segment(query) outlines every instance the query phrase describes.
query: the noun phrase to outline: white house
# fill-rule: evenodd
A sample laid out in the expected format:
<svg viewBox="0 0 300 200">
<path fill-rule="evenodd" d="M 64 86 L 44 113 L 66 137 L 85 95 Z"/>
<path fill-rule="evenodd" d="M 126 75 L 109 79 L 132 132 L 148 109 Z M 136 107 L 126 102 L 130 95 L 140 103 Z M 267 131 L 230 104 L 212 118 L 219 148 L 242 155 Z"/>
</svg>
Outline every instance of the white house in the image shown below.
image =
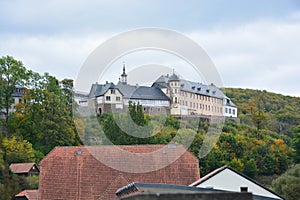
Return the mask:
<svg viewBox="0 0 300 200">
<path fill-rule="evenodd" d="M 191 184 L 190 186 L 195 186 L 201 188 L 208 188 L 218 190 L 228 191 L 235 192 L 250 192 L 254 194 L 252 195 L 257 195 L 263 197 L 267 199 L 285 199 L 273 191 L 267 188 L 254 180 L 239 172 L 228 166 L 224 166 L 222 167 L 217 169 L 208 174 L 197 181 Z"/>
</svg>

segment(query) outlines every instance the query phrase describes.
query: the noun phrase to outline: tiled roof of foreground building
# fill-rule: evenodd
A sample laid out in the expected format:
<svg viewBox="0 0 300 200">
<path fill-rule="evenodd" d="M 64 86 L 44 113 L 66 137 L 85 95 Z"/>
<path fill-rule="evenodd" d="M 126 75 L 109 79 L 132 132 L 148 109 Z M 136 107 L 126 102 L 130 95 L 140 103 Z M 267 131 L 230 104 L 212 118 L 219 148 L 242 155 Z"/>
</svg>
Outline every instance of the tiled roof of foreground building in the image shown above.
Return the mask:
<svg viewBox="0 0 300 200">
<path fill-rule="evenodd" d="M 115 191 L 119 188 L 124 186 L 132 182 L 145 182 L 158 183 L 187 185 L 198 180 L 200 176 L 198 165 L 198 159 L 189 152 L 181 145 L 146 145 L 124 146 L 112 146 L 84 147 L 57 147 L 46 156 L 41 163 L 40 184 L 40 199 L 111 199 L 116 198 Z M 176 161 L 168 165 L 167 164 L 171 160 L 180 152 L 184 152 Z M 150 152 L 158 152 L 147 157 L 142 155 Z M 106 166 L 103 162 L 107 163 L 111 166 L 115 166 L 121 170 Z M 163 168 L 159 168 L 159 164 L 166 164 L 167 166 Z M 124 154 L 131 154 L 128 152 L 133 152 L 133 156 L 128 157 Z M 148 169 L 148 173 L 142 171 Z M 123 150 L 123 153 L 118 152 Z"/>
</svg>

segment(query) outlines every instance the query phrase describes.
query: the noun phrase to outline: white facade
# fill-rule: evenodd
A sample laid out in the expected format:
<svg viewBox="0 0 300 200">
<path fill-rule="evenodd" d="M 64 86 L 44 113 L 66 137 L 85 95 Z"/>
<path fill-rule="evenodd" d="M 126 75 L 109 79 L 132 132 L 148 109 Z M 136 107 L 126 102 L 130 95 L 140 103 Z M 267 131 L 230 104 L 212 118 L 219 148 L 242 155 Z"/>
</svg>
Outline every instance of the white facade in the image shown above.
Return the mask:
<svg viewBox="0 0 300 200">
<path fill-rule="evenodd" d="M 129 101 L 131 101 L 133 103 L 138 104 L 138 103 L 143 106 L 152 107 L 168 107 L 170 106 L 170 102 L 169 101 L 159 100 L 143 99 L 124 99 L 124 105 L 129 105 Z"/>
<path fill-rule="evenodd" d="M 223 104 L 223 116 L 228 117 L 232 117 L 236 118 L 237 116 L 237 107 L 232 103 L 230 99 L 226 98 L 222 101 L 224 101 Z"/>
<path fill-rule="evenodd" d="M 272 198 L 277 199 L 282 199 L 281 197 L 276 195 L 270 191 L 261 186 L 254 182 L 244 177 L 228 168 L 227 168 L 205 180 L 196 186 L 196 187 L 205 188 L 210 188 L 222 190 L 235 192 L 239 192 L 241 191 L 241 187 L 247 187 L 249 192 L 253 193 L 254 195 L 258 195 Z"/>
</svg>

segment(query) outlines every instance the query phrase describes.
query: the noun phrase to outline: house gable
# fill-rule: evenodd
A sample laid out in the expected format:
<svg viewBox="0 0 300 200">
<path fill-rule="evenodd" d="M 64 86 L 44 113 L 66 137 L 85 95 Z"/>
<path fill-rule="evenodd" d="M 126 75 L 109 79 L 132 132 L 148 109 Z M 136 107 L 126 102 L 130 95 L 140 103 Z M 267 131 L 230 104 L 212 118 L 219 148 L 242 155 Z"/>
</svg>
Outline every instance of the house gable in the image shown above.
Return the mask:
<svg viewBox="0 0 300 200">
<path fill-rule="evenodd" d="M 274 192 L 258 183 L 250 178 L 246 176 L 227 166 L 224 166 L 212 172 L 205 176 L 197 182 L 191 185 L 194 186 L 202 188 L 210 188 L 228 191 L 239 192 L 241 191 L 241 187 L 246 187 L 248 188 L 248 192 L 252 192 L 254 195 L 258 195 L 272 198 L 277 199 L 285 199 Z"/>
<path fill-rule="evenodd" d="M 35 164 L 37 163 L 13 163 L 10 165 L 10 169 L 13 173 L 17 174 L 30 175 L 38 175 L 39 173 L 39 169 L 37 165 Z"/>
</svg>

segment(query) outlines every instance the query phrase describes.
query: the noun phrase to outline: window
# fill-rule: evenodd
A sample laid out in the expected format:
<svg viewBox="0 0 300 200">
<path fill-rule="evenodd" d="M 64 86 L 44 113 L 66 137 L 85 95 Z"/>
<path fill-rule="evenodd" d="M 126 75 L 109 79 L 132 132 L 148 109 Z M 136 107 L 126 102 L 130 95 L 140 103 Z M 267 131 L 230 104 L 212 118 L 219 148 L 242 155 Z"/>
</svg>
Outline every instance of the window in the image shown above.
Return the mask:
<svg viewBox="0 0 300 200">
<path fill-rule="evenodd" d="M 109 101 L 111 100 L 111 97 L 110 96 L 106 96 L 106 100 Z"/>
<path fill-rule="evenodd" d="M 115 94 L 115 90 L 113 89 L 111 89 L 111 94 Z"/>
<path fill-rule="evenodd" d="M 228 108 L 225 108 L 225 113 L 228 113 Z"/>
<path fill-rule="evenodd" d="M 22 99 L 20 97 L 19 99 L 19 103 L 22 103 Z"/>
<path fill-rule="evenodd" d="M 121 99 L 118 95 L 116 98 L 116 101 L 121 101 Z"/>
<path fill-rule="evenodd" d="M 235 114 L 235 109 L 232 110 L 233 114 L 234 116 Z"/>
</svg>

